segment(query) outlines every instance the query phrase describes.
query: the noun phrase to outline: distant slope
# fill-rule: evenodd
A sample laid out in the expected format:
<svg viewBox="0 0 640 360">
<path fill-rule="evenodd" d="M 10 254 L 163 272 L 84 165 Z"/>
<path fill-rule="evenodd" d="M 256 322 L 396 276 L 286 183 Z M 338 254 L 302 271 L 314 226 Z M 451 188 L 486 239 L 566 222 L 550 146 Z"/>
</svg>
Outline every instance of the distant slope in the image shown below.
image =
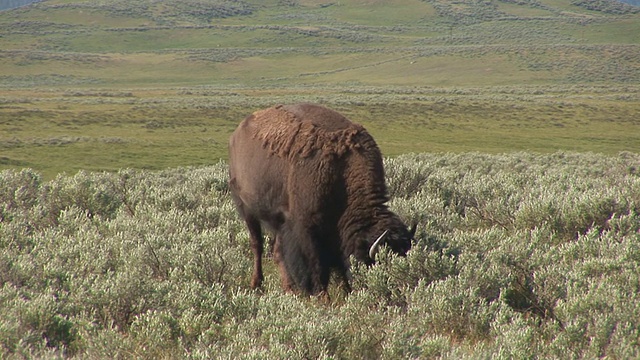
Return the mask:
<svg viewBox="0 0 640 360">
<path fill-rule="evenodd" d="M 39 1 L 41 0 L 0 0 L 0 11 L 19 7 L 34 3 Z"/>
<path fill-rule="evenodd" d="M 606 12 L 607 13 L 616 14 L 635 13 L 640 12 L 639 8 L 631 6 L 623 1 L 613 0 L 574 0 L 572 4 L 580 6 L 590 10 Z"/>
<path fill-rule="evenodd" d="M 636 6 L 640 6 L 640 0 L 618 0 L 620 1 L 624 3 L 625 3 Z"/>
<path fill-rule="evenodd" d="M 55 86 L 152 86 L 220 84 L 242 86 L 270 86 L 350 84 L 407 86 L 461 86 L 535 84 L 582 84 L 586 83 L 633 84 L 640 82 L 640 9 L 614 0 L 498 0 L 479 2 L 472 0 L 449 1 L 441 0 L 343 0 L 338 2 L 318 0 L 255 0 L 233 1 L 168 0 L 160 2 L 149 0 L 50 0 L 0 13 L 0 87 Z"/>
</svg>

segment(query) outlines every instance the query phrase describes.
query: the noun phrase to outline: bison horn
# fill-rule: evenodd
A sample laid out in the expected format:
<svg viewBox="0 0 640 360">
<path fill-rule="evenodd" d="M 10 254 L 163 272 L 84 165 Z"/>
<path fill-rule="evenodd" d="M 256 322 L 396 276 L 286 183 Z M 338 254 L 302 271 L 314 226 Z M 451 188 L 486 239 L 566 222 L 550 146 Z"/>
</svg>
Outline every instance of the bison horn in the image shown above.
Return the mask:
<svg viewBox="0 0 640 360">
<path fill-rule="evenodd" d="M 387 233 L 388 231 L 388 229 L 387 229 L 377 238 L 371 246 L 369 251 L 369 255 L 371 259 L 373 259 L 377 252 L 377 248 L 378 248 L 381 241 Z"/>
</svg>

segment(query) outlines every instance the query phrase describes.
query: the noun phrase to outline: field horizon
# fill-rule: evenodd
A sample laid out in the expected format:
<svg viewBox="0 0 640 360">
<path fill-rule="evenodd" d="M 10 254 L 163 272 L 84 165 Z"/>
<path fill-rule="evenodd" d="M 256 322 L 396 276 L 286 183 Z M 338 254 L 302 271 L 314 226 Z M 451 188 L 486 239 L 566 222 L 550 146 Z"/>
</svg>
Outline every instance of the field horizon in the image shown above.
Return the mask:
<svg viewBox="0 0 640 360">
<path fill-rule="evenodd" d="M 237 123 L 255 110 L 280 103 L 315 102 L 334 108 L 371 131 L 386 157 L 413 152 L 518 152 L 589 151 L 613 154 L 623 151 L 640 152 L 640 86 L 640 9 L 613 1 L 461 1 L 454 4 L 438 0 L 342 1 L 301 0 L 297 1 L 169 1 L 164 5 L 148 0 L 106 2 L 95 0 L 49 0 L 0 13 L 0 169 L 33 168 L 51 179 L 61 172 L 74 173 L 79 170 L 112 171 L 127 167 L 149 169 L 211 164 L 226 157 L 226 139 Z"/>
</svg>

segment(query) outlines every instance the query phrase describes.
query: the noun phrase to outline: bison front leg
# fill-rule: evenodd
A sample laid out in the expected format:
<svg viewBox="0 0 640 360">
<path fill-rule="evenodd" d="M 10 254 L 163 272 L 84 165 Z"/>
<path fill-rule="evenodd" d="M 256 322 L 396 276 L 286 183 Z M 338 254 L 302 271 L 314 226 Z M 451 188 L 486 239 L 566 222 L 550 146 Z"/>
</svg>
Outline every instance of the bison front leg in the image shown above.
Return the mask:
<svg viewBox="0 0 640 360">
<path fill-rule="evenodd" d="M 276 242 L 274 246 L 274 256 L 280 270 L 283 287 L 286 291 L 293 290 L 298 290 L 307 295 L 316 295 L 320 294 L 327 289 L 330 275 L 330 264 L 322 260 L 326 260 L 323 250 L 319 248 L 319 242 L 321 237 L 317 237 L 318 234 L 306 228 L 298 221 L 288 221 L 283 224 L 276 238 Z"/>
</svg>

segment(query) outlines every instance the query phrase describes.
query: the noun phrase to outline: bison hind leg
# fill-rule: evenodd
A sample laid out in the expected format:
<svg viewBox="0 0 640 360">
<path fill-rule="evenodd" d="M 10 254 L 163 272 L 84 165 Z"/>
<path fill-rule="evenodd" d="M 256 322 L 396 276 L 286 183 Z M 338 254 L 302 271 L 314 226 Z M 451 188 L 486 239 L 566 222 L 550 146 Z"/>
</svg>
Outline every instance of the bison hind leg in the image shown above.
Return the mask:
<svg viewBox="0 0 640 360">
<path fill-rule="evenodd" d="M 249 230 L 251 247 L 254 257 L 254 269 L 251 281 L 251 287 L 254 289 L 261 287 L 264 278 L 262 266 L 262 257 L 264 249 L 262 230 L 260 221 L 253 217 L 249 217 L 245 219 Z"/>
<path fill-rule="evenodd" d="M 245 204 L 238 195 L 239 191 L 236 180 L 232 179 L 230 182 L 230 186 L 232 191 L 232 197 L 239 213 L 244 220 L 249 232 L 251 249 L 254 256 L 254 265 L 253 274 L 251 280 L 251 288 L 255 289 L 261 286 L 264 278 L 262 264 L 262 257 L 264 249 L 264 242 L 261 223 L 259 219 L 252 215 Z"/>
</svg>

